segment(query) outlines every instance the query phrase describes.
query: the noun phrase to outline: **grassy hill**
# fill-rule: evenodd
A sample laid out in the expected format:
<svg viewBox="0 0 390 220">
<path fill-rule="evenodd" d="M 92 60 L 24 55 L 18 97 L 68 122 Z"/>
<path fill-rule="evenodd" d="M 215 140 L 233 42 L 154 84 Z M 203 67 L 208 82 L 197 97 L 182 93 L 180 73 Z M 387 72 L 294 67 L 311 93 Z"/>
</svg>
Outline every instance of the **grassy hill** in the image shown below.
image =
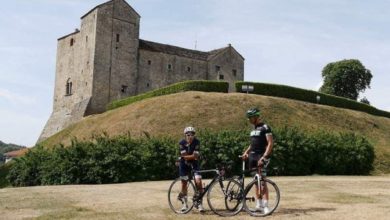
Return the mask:
<svg viewBox="0 0 390 220">
<path fill-rule="evenodd" d="M 183 92 L 144 100 L 97 115 L 90 116 L 45 140 L 42 144 L 49 146 L 60 143 L 67 144 L 75 137 L 79 139 L 89 139 L 94 135 L 105 132 L 111 136 L 128 133 L 134 136 L 141 136 L 147 133 L 153 136 L 167 135 L 178 139 L 182 137 L 182 130 L 185 126 L 192 125 L 199 129 L 220 130 L 224 129 L 231 130 L 249 128 L 250 126 L 245 117 L 245 111 L 252 106 L 261 107 L 263 119 L 272 127 L 295 126 L 309 132 L 317 130 L 325 130 L 335 132 L 341 132 L 352 131 L 365 136 L 374 144 L 377 157 L 375 163 L 376 173 L 390 173 L 390 119 L 356 111 L 320 105 L 280 98 L 249 94 L 235 93 L 228 93 Z"/>
</svg>

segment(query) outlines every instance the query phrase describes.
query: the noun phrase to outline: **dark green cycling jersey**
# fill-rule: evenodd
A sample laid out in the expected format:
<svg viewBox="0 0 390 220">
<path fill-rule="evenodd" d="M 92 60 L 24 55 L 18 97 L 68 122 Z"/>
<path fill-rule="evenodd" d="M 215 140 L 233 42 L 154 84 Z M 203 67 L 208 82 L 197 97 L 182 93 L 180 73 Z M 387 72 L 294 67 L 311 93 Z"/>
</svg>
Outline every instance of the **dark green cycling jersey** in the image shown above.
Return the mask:
<svg viewBox="0 0 390 220">
<path fill-rule="evenodd" d="M 267 125 L 263 123 L 261 123 L 259 124 L 254 126 L 254 129 L 252 130 L 250 134 L 251 140 L 251 147 L 250 152 L 253 153 L 259 154 L 263 155 L 266 150 L 267 144 L 268 146 L 267 136 L 271 135 L 272 137 L 272 132 L 270 127 Z"/>
</svg>

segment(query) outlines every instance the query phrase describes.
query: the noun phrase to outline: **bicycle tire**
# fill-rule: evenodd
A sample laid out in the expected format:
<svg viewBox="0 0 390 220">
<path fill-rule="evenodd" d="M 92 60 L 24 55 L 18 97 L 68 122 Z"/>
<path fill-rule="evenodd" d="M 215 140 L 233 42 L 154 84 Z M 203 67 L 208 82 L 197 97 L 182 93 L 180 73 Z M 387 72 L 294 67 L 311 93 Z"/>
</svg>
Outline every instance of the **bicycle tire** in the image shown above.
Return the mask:
<svg viewBox="0 0 390 220">
<path fill-rule="evenodd" d="M 178 198 L 181 191 L 181 178 L 176 178 L 171 184 L 168 191 L 168 201 L 169 205 L 172 210 L 173 211 L 178 214 L 185 214 L 191 211 L 194 206 L 193 200 L 196 190 L 195 192 L 195 187 L 192 181 L 191 180 L 187 180 L 187 199 L 188 209 L 187 209 L 183 211 L 181 208 L 183 206 L 183 202 L 182 198 Z"/>
<path fill-rule="evenodd" d="M 261 217 L 270 215 L 275 211 L 279 204 L 280 200 L 280 191 L 276 183 L 268 179 L 261 179 L 260 182 L 261 185 L 266 184 L 268 191 L 269 194 L 268 205 L 269 212 L 265 213 L 263 210 L 255 208 L 256 200 L 255 195 L 256 191 L 255 184 L 259 183 L 258 182 L 258 181 L 259 180 L 255 179 L 249 183 L 245 189 L 244 209 L 252 216 L 254 216 Z"/>
<path fill-rule="evenodd" d="M 239 213 L 242 209 L 244 205 L 240 205 L 243 201 L 244 195 L 244 191 L 242 185 L 237 181 L 233 179 L 221 179 L 216 181 L 211 185 L 207 194 L 207 198 L 208 204 L 211 210 L 218 215 L 226 217 L 229 216 L 233 216 Z M 227 201 L 233 205 L 229 206 L 227 205 Z M 236 207 L 233 209 L 230 207 Z"/>
<path fill-rule="evenodd" d="M 243 187 L 242 183 L 239 178 L 238 176 L 233 176 L 235 177 L 229 178 L 229 181 L 227 187 L 228 191 L 231 188 L 233 188 L 235 183 L 231 180 L 235 180 L 236 181 Z M 243 206 L 243 202 L 241 203 L 233 204 L 233 207 L 232 205 L 231 207 L 232 204 L 229 203 L 227 197 L 225 201 L 226 208 L 233 211 L 234 210 L 238 208 L 238 204 L 239 205 Z M 240 207 L 241 211 L 243 207 Z M 245 195 L 245 192 L 244 193 Z"/>
</svg>

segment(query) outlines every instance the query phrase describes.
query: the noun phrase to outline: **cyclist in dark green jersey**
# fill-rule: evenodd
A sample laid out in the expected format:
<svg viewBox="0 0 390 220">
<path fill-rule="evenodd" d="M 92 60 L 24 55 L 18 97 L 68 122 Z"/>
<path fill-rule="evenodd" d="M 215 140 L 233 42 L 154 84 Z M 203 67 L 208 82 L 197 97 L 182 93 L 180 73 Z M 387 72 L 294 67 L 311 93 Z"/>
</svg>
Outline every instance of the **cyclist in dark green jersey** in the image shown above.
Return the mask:
<svg viewBox="0 0 390 220">
<path fill-rule="evenodd" d="M 254 127 L 250 134 L 251 139 L 251 143 L 242 155 L 244 160 L 249 159 L 249 169 L 253 168 L 258 167 L 258 172 L 260 175 L 266 175 L 263 169 L 263 174 L 260 173 L 261 170 L 265 163 L 269 163 L 269 158 L 271 154 L 273 145 L 273 137 L 271 128 L 267 124 L 263 123 L 260 117 L 260 110 L 256 108 L 251 108 L 245 113 L 250 123 L 254 125 Z M 264 197 L 261 201 L 259 193 L 256 196 L 256 209 L 262 210 L 266 213 L 269 212 L 268 205 L 268 190 L 265 185 L 264 189 Z"/>
</svg>

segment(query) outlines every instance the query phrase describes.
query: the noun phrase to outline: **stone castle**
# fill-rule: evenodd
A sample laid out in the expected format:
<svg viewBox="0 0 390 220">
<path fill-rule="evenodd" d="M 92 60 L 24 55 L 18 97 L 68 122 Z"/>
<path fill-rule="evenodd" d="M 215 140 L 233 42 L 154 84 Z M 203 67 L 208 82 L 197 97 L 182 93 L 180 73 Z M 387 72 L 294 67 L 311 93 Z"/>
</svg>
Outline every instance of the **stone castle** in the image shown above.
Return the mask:
<svg viewBox="0 0 390 220">
<path fill-rule="evenodd" d="M 125 0 L 112 0 L 97 6 L 81 17 L 81 27 L 74 32 L 58 39 L 54 96 L 52 113 L 43 130 L 37 142 L 39 142 L 80 120 L 85 116 L 104 112 L 108 104 L 115 100 L 139 94 L 185 80 L 217 80 L 226 81 L 230 83 L 229 91 L 234 91 L 234 81 L 242 81 L 244 77 L 244 59 L 230 44 L 226 47 L 206 52 L 182 48 L 139 39 L 140 16 Z"/>
</svg>

